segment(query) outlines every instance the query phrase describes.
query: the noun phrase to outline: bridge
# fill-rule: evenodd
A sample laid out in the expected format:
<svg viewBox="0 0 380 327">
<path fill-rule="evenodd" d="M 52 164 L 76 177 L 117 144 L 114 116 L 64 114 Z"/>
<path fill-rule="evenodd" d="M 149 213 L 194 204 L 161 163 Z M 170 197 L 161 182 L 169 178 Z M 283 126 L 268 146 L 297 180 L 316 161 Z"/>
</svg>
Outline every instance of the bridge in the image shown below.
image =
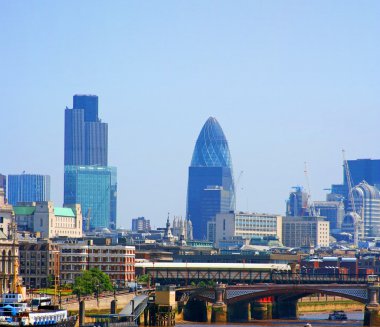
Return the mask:
<svg viewBox="0 0 380 327">
<path fill-rule="evenodd" d="M 229 322 L 241 322 L 248 321 L 252 319 L 270 319 L 274 318 L 285 319 L 294 319 L 298 318 L 297 302 L 300 298 L 314 294 L 321 293 L 327 295 L 338 296 L 356 301 L 365 305 L 364 322 L 364 326 L 380 326 L 378 295 L 380 287 L 378 283 L 365 283 L 347 284 L 332 282 L 316 283 L 311 279 L 312 283 L 307 284 L 301 283 L 258 283 L 250 285 L 234 285 L 218 284 L 213 287 L 183 287 L 177 289 L 177 298 L 186 299 L 183 303 L 179 302 L 179 311 L 183 310 L 184 319 L 192 321 Z M 207 312 L 207 303 L 211 303 L 211 312 Z"/>
</svg>

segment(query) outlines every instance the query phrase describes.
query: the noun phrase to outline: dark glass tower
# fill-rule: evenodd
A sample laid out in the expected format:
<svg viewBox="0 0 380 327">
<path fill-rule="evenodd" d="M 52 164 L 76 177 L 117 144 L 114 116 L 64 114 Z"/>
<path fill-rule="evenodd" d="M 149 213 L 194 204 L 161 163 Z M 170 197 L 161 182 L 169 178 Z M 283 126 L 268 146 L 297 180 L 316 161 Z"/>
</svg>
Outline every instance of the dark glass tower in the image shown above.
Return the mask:
<svg viewBox="0 0 380 327">
<path fill-rule="evenodd" d="M 204 125 L 197 139 L 189 171 L 187 198 L 187 216 L 192 222 L 194 239 L 203 240 L 207 238 L 207 222 L 215 218 L 215 214 L 225 212 L 234 211 L 235 207 L 235 195 L 231 157 L 227 141 L 222 129 L 218 122 L 214 117 L 210 117 Z M 217 189 L 224 191 L 212 194 L 218 194 L 222 198 L 217 200 L 209 195 L 209 189 Z"/>
</svg>

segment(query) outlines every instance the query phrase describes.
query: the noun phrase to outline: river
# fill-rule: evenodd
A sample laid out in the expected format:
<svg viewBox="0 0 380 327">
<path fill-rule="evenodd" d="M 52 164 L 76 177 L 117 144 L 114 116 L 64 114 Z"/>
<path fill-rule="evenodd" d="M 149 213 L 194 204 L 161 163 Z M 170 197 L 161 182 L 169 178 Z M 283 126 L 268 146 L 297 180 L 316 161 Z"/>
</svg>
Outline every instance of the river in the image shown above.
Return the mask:
<svg viewBox="0 0 380 327">
<path fill-rule="evenodd" d="M 249 325 L 257 327 L 266 327 L 270 326 L 285 327 L 295 327 L 299 326 L 303 327 L 306 323 L 310 323 L 314 327 L 319 327 L 323 326 L 334 327 L 338 326 L 340 327 L 345 326 L 350 327 L 363 325 L 363 312 L 346 312 L 348 320 L 344 321 L 331 321 L 327 320 L 328 316 L 328 313 L 312 313 L 304 314 L 300 315 L 299 320 L 283 320 L 259 321 L 258 320 L 243 324 L 241 323 L 216 324 L 220 327 L 226 327 L 230 326 L 237 327 L 246 327 Z M 176 326 L 197 327 L 204 327 L 211 324 L 203 323 L 193 323 L 190 322 L 186 323 L 180 323 Z"/>
</svg>

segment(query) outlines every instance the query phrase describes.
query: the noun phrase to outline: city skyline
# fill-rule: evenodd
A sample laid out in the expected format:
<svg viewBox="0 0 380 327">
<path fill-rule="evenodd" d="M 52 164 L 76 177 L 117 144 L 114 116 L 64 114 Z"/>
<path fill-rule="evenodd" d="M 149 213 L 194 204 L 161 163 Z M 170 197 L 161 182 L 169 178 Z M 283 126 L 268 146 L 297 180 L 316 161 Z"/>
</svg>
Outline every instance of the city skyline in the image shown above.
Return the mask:
<svg viewBox="0 0 380 327">
<path fill-rule="evenodd" d="M 237 189 L 237 209 L 282 214 L 292 185 L 306 185 L 303 170 L 305 160 L 308 167 L 312 200 L 324 200 L 324 188 L 343 182 L 341 148 L 346 150 L 347 159 L 380 158 L 380 149 L 367 140 L 379 140 L 380 70 L 377 62 L 380 52 L 378 40 L 380 4 L 374 1 L 358 4 L 350 1 L 324 4 L 289 1 L 286 5 L 273 2 L 242 2 L 237 6 L 224 2 L 197 3 L 143 4 L 136 2 L 91 5 L 85 1 L 79 4 L 70 1 L 54 3 L 4 2 L 0 4 L 1 50 L 4 59 L 1 64 L 0 91 L 3 100 L 1 112 L 3 137 L 3 152 L 0 173 L 7 175 L 24 172 L 51 175 L 51 198 L 57 205 L 63 203 L 63 109 L 74 93 L 96 94 L 99 98 L 103 118 L 109 125 L 109 160 L 118 171 L 119 226 L 129 228 L 132 217 L 145 216 L 155 226 L 163 225 L 167 214 L 186 216 L 187 169 L 199 128 L 209 116 L 215 116 L 228 136 L 236 180 L 243 170 Z"/>
</svg>

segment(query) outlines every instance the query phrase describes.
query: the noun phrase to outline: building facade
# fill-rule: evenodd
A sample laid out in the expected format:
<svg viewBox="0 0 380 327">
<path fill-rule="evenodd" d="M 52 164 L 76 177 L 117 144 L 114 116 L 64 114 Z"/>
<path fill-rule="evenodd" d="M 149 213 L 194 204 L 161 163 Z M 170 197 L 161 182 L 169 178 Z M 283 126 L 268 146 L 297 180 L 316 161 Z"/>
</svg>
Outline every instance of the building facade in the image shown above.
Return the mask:
<svg viewBox="0 0 380 327">
<path fill-rule="evenodd" d="M 329 239 L 330 231 L 329 222 L 323 217 L 283 217 L 282 232 L 282 242 L 285 246 L 290 247 L 329 247 Z"/>
<path fill-rule="evenodd" d="M 135 246 L 117 245 L 110 244 L 106 245 L 94 245 L 90 240 L 86 243 L 65 243 L 60 245 L 60 251 L 61 265 L 60 269 L 62 281 L 64 283 L 73 283 L 76 277 L 80 276 L 83 271 L 93 268 L 97 268 L 108 275 L 112 281 L 120 287 L 124 287 L 127 286 L 128 282 L 135 282 Z"/>
<path fill-rule="evenodd" d="M 287 202 L 286 215 L 287 216 L 304 216 L 308 210 L 308 194 L 299 186 L 295 187 L 294 186 L 294 191 L 289 194 L 289 198 Z"/>
<path fill-rule="evenodd" d="M 216 215 L 215 224 L 215 240 L 218 247 L 219 245 L 219 241 L 224 240 L 229 240 L 235 237 L 241 237 L 245 239 L 250 239 L 256 236 L 274 236 L 278 237 L 280 242 L 282 237 L 282 216 L 278 215 L 273 215 L 254 213 L 243 213 L 221 213 Z"/>
<path fill-rule="evenodd" d="M 6 188 L 7 183 L 7 179 L 5 175 L 0 174 L 0 188 L 2 188 L 4 192 L 5 196 L 6 198 L 7 196 L 7 186 Z"/>
<path fill-rule="evenodd" d="M 357 214 L 361 216 L 364 224 L 364 236 L 379 236 L 380 230 L 380 191 L 375 187 L 369 184 L 365 181 L 363 181 L 353 188 L 352 192 L 355 204 L 355 210 Z M 351 205 L 349 202 L 348 209 L 350 211 L 354 211 Z"/>
<path fill-rule="evenodd" d="M 82 212 L 87 222 L 83 226 L 83 230 L 92 230 L 96 228 L 110 228 L 113 223 L 111 219 L 112 213 L 111 199 L 116 185 L 112 185 L 113 178 L 116 174 L 116 167 L 90 166 L 65 166 L 64 184 L 65 188 L 64 197 L 64 201 L 65 205 L 75 204 L 77 203 L 81 204 Z"/>
<path fill-rule="evenodd" d="M 28 174 L 23 173 L 19 175 L 8 175 L 8 202 L 13 205 L 15 205 L 19 202 L 50 201 L 50 176 L 46 175 Z"/>
<path fill-rule="evenodd" d="M 204 125 L 197 139 L 191 163 L 189 168 L 189 172 L 187 196 L 187 214 L 186 218 L 191 220 L 193 225 L 193 235 L 194 239 L 203 240 L 207 239 L 207 225 L 210 220 L 214 219 L 217 213 L 235 211 L 235 193 L 232 166 L 232 162 L 227 140 L 220 125 L 214 117 L 210 117 Z M 219 197 L 218 201 L 206 190 L 212 188 L 217 189 Z"/>
<path fill-rule="evenodd" d="M 27 287 L 27 289 L 42 288 L 52 287 L 53 283 L 59 281 L 60 254 L 59 245 L 47 240 L 35 241 L 20 241 L 19 247 L 20 277 L 22 277 L 23 285 Z"/>
<path fill-rule="evenodd" d="M 73 238 L 82 237 L 82 233 L 83 223 L 81 207 L 79 204 L 69 205 L 64 205 L 64 207 L 55 207 L 53 202 L 49 201 L 42 202 L 20 203 L 16 206 L 14 206 L 14 210 L 18 231 L 25 231 L 37 233 L 43 238 L 48 238 L 64 236 Z"/>
<path fill-rule="evenodd" d="M 98 97 L 95 95 L 74 95 L 73 100 L 73 109 L 65 108 L 65 144 L 64 161 L 65 165 L 94 165 L 107 166 L 108 162 L 108 124 L 101 122 L 98 116 Z"/>
<path fill-rule="evenodd" d="M 132 221 L 132 232 L 149 232 L 151 229 L 150 221 L 149 219 L 145 219 L 145 217 L 140 217 L 136 218 L 133 218 Z"/>
<path fill-rule="evenodd" d="M 327 218 L 327 219 L 330 223 L 330 229 L 333 233 L 333 231 L 338 231 L 342 228 L 341 227 L 345 213 L 343 201 L 313 201 L 315 209 L 319 212 L 319 216 L 322 216 Z"/>
</svg>

